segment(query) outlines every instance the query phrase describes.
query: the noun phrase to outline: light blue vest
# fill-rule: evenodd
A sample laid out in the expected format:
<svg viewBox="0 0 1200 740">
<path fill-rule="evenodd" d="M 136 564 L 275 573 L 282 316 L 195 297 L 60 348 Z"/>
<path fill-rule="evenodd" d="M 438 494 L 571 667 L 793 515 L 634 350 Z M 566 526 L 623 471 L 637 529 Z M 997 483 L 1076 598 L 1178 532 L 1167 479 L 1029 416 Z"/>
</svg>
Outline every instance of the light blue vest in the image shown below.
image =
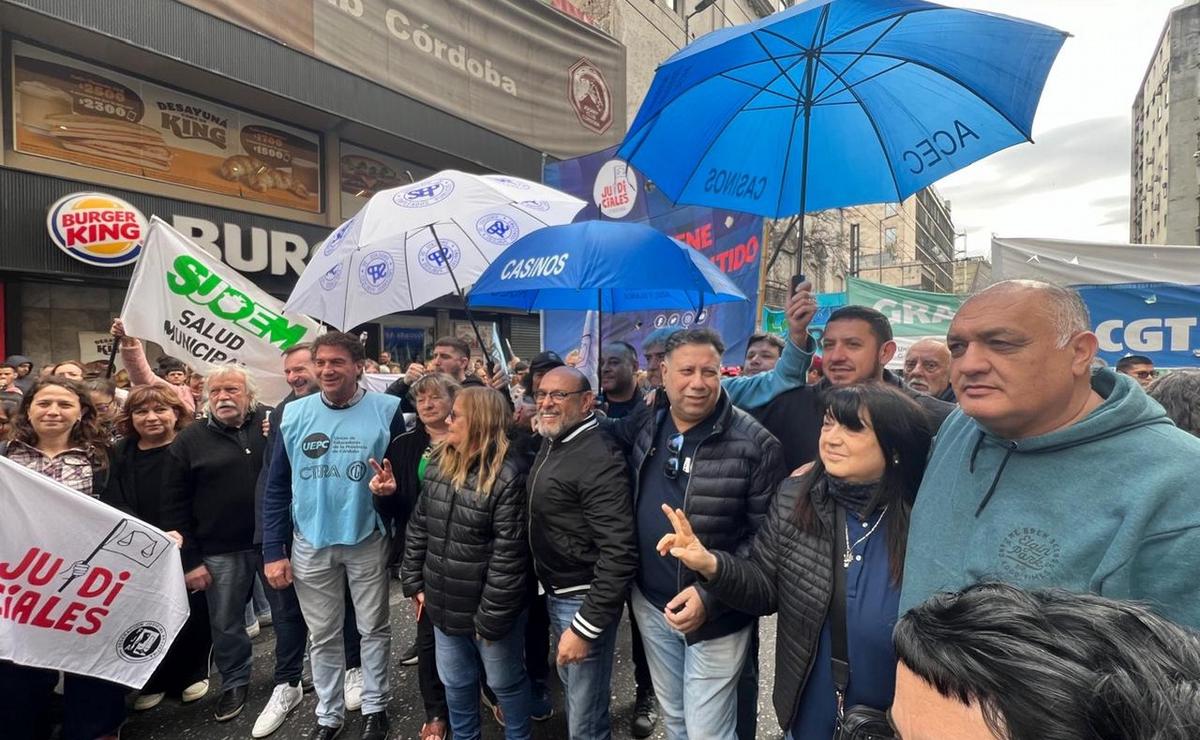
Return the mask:
<svg viewBox="0 0 1200 740">
<path fill-rule="evenodd" d="M 292 515 L 296 531 L 315 549 L 335 545 L 353 545 L 362 541 L 377 529 L 383 531 L 383 524 L 374 507 L 368 484 L 373 474 L 368 459 L 382 460 L 390 441 L 390 425 L 399 405 L 399 399 L 390 395 L 368 392 L 351 408 L 331 410 L 317 393 L 289 403 L 284 409 L 280 430 L 291 467 Z"/>
</svg>

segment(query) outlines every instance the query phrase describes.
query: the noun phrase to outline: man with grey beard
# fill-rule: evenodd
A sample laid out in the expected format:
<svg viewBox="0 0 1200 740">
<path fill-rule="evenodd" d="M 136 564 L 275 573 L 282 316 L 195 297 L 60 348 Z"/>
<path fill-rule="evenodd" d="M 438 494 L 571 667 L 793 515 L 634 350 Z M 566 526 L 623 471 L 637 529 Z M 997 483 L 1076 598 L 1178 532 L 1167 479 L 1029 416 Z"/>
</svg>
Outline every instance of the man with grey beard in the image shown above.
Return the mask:
<svg viewBox="0 0 1200 740">
<path fill-rule="evenodd" d="M 535 394 L 539 427 L 544 440 L 527 481 L 530 518 L 528 530 L 537 578 L 547 593 L 547 607 L 557 647 L 556 661 L 565 696 L 570 740 L 604 740 L 612 737 L 608 701 L 596 701 L 597 696 L 609 697 L 617 628 L 628 588 L 638 567 L 630 481 L 623 455 L 617 444 L 601 431 L 592 411 L 594 395 L 587 377 L 572 367 L 560 367 L 545 374 Z"/>
<path fill-rule="evenodd" d="M 257 403 L 255 383 L 244 369 L 233 364 L 217 368 L 207 377 L 208 419 L 185 428 L 169 447 L 164 475 L 163 514 L 166 529 L 178 531 L 182 537 L 182 558 L 188 590 L 206 591 L 213 643 L 213 656 L 222 680 L 222 691 L 213 713 L 218 722 L 231 720 L 240 714 L 246 702 L 252 666 L 252 644 L 245 629 L 244 612 L 259 565 L 258 552 L 254 545 L 255 517 L 255 485 L 264 460 L 265 441 L 264 424 L 270 409 Z"/>
</svg>

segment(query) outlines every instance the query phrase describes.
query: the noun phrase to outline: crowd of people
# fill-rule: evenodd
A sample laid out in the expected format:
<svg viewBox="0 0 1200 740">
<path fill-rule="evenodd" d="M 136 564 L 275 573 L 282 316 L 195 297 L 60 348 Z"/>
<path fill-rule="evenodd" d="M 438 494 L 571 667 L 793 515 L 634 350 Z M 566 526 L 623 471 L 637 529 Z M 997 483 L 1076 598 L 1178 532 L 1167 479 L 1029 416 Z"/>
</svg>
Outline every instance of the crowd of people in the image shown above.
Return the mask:
<svg viewBox="0 0 1200 740">
<path fill-rule="evenodd" d="M 945 340 L 921 340 L 907 349 L 902 376 L 887 369 L 898 352 L 887 317 L 866 306 L 845 306 L 831 313 L 817 346 L 808 329 L 817 305 L 805 284 L 788 300 L 788 336 L 751 336 L 740 374 L 723 373 L 724 341 L 708 328 L 657 329 L 638 348 L 618 340 L 602 347 L 598 386 L 552 351 L 491 375 L 454 336 L 437 340 L 428 362 L 399 367 L 384 353 L 371 362 L 359 337 L 332 331 L 284 353 L 280 370 L 292 392 L 273 408 L 261 401 L 253 375 L 234 365 L 200 376 L 170 357 L 150 366 L 141 343 L 114 321 L 125 377 L 110 380 L 74 360 L 36 368 L 20 355 L 0 365 L 0 454 L 167 531 L 179 546 L 192 614 L 150 681 L 136 697 L 107 680 L 62 675 L 62 738 L 117 738 L 128 711 L 151 711 L 167 696 L 194 703 L 216 688 L 214 721 L 229 721 L 254 705 L 256 739 L 275 733 L 311 691 L 318 699 L 307 737 L 334 740 L 357 710 L 363 740 L 392 736 L 388 707 L 396 665 L 415 665 L 423 706 L 420 740 L 479 738 L 481 700 L 514 740 L 554 713 L 548 671 L 556 666 L 570 740 L 612 738 L 611 703 L 633 701 L 632 736 L 649 737 L 660 724 L 669 739 L 749 740 L 758 736 L 760 616 L 777 614 L 772 702 L 788 739 L 850 737 L 854 727 L 901 738 L 1184 738 L 1200 736 L 1200 597 L 1193 580 L 1200 543 L 1200 504 L 1193 474 L 1200 459 L 1200 371 L 1157 372 L 1144 356 L 1101 368 L 1086 309 L 1072 290 L 1026 280 L 994 285 L 964 302 Z M 47 737 L 54 719 L 46 709 L 59 674 L 0 661 L 0 725 L 15 738 Z M 272 693 L 251 697 L 252 635 L 269 619 L 274 636 Z M 622 620 L 630 620 L 635 696 L 612 695 L 612 674 Z M 412 618 L 417 641 L 393 656 L 391 624 Z M 384 392 L 366 391 L 362 375 L 375 371 L 399 376 Z M 393 587 L 413 601 L 411 615 L 388 610 Z"/>
</svg>

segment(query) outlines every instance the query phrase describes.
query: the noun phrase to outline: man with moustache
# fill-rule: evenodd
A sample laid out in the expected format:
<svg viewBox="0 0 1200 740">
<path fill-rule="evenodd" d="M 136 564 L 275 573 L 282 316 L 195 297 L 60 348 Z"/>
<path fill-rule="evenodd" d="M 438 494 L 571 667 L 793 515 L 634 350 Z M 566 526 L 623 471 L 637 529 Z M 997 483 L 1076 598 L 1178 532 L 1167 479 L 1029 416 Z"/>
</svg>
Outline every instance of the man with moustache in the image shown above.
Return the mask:
<svg viewBox="0 0 1200 740">
<path fill-rule="evenodd" d="M 816 458 L 818 441 L 824 417 L 823 392 L 830 386 L 841 387 L 866 382 L 885 382 L 905 390 L 925 410 L 932 428 L 936 430 L 955 407 L 951 404 L 920 392 L 905 388 L 899 379 L 884 366 L 895 356 L 896 348 L 890 323 L 884 315 L 875 309 L 863 306 L 844 306 L 831 313 L 822 339 L 824 379 L 815 385 L 805 385 L 780 394 L 767 404 L 750 411 L 783 445 L 787 466 L 793 471 Z"/>
<path fill-rule="evenodd" d="M 949 403 L 955 403 L 956 399 L 950 383 L 950 370 L 951 354 L 944 341 L 928 338 L 915 342 L 909 349 L 904 361 L 905 380 L 909 388 Z"/>
<path fill-rule="evenodd" d="M 560 367 L 545 374 L 535 395 L 543 442 L 528 479 L 530 544 L 537 578 L 547 594 L 547 607 L 557 647 L 556 661 L 566 700 L 569 737 L 573 740 L 604 740 L 612 737 L 609 710 L 610 685 L 617 630 L 627 588 L 638 566 L 629 475 L 619 447 L 600 430 L 592 409 L 594 398 L 588 379 L 575 368 Z"/>
<path fill-rule="evenodd" d="M 228 721 L 239 715 L 246 702 L 252 666 L 252 642 L 245 629 L 244 613 L 259 566 L 254 540 L 255 520 L 255 487 L 266 449 L 263 427 L 269 409 L 257 403 L 255 384 L 242 367 L 231 365 L 218 367 L 206 379 L 209 413 L 206 421 L 185 427 L 170 446 L 164 472 L 163 528 L 179 532 L 183 539 L 181 554 L 188 590 L 206 590 L 213 644 L 213 657 L 221 677 L 222 691 L 213 714 L 218 721 Z"/>
<path fill-rule="evenodd" d="M 1200 561 L 1200 490 L 1195 483 L 1200 440 L 1177 428 L 1134 379 L 1106 368 L 1091 369 L 1099 345 L 1085 303 L 1073 289 L 1031 280 L 999 282 L 967 300 L 954 317 L 946 340 L 952 356 L 951 379 L 962 410 L 949 418 L 938 435 L 912 512 L 900 606 L 902 613 L 938 592 L 958 590 L 981 579 L 1001 580 L 1025 588 L 1055 587 L 1145 603 L 1167 618 L 1193 628 L 1200 627 L 1200 590 L 1195 587 Z"/>
<path fill-rule="evenodd" d="M 283 411 L 263 501 L 263 561 L 269 585 L 279 590 L 293 584 L 312 640 L 311 658 L 315 690 L 318 696 L 316 725 L 310 736 L 316 740 L 333 740 L 343 729 L 345 667 L 342 638 L 346 591 L 348 587 L 361 636 L 363 740 L 384 740 L 388 734 L 390 628 L 388 610 L 388 537 L 369 490 L 370 461 L 383 459 L 390 440 L 406 428 L 397 397 L 365 391 L 358 385 L 367 357 L 357 337 L 341 332 L 328 332 L 312 342 L 312 354 L 320 391 L 290 403 Z"/>
</svg>

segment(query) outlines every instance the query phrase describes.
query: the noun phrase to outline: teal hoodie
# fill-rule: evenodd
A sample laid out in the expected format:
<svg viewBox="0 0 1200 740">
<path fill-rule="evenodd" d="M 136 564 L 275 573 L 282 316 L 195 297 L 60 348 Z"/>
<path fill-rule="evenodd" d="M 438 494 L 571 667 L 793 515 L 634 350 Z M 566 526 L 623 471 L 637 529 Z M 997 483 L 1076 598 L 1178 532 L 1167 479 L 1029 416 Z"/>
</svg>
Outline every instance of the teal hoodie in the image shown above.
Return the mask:
<svg viewBox="0 0 1200 740">
<path fill-rule="evenodd" d="M 1200 629 L 1200 440 L 1174 427 L 1162 408 L 1130 378 L 1103 368 L 1093 375 L 1092 388 L 1106 400 L 1079 422 L 1046 435 L 1015 441 L 995 437 L 958 409 L 941 427 L 912 513 L 900 609 L 902 613 L 937 592 L 957 590 L 979 580 L 1000 580 L 1026 588 L 1057 587 L 1114 598 L 1144 600 L 1168 619 Z"/>
</svg>

